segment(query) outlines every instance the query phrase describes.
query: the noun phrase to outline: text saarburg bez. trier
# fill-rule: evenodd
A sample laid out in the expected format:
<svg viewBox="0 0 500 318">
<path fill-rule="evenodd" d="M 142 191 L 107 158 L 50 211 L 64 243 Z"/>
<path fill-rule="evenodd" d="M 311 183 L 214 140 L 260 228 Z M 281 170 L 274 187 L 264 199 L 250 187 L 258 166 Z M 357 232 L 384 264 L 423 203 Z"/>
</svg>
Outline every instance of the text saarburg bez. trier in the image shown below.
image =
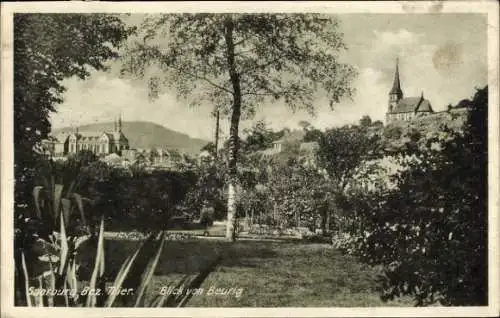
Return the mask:
<svg viewBox="0 0 500 318">
<path fill-rule="evenodd" d="M 65 295 L 73 297 L 75 296 L 79 296 L 94 295 L 99 296 L 104 294 L 109 295 L 130 295 L 134 293 L 134 288 L 119 288 L 112 286 L 105 289 L 97 288 L 93 289 L 88 287 L 85 287 L 80 290 L 65 288 L 61 289 L 41 288 L 30 287 L 28 290 L 28 294 L 34 296 L 61 296 Z"/>
</svg>

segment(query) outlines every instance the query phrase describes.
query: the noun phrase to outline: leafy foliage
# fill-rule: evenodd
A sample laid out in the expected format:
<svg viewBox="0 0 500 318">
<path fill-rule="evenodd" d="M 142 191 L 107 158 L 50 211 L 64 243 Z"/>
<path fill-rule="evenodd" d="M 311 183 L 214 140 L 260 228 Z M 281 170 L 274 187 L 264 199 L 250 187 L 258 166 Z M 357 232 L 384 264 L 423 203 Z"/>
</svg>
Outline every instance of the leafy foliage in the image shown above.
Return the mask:
<svg viewBox="0 0 500 318">
<path fill-rule="evenodd" d="M 375 134 L 369 134 L 365 127 L 355 126 L 344 126 L 339 128 L 334 128 L 326 131 L 322 138 L 319 139 L 319 145 L 318 158 L 319 164 L 328 174 L 337 188 L 339 192 L 343 192 L 355 174 L 357 169 L 363 161 L 379 157 L 382 144 L 379 135 Z"/>
<path fill-rule="evenodd" d="M 151 97 L 156 97 L 163 86 L 175 88 L 179 97 L 190 101 L 191 106 L 209 102 L 219 111 L 230 118 L 228 164 L 229 174 L 227 239 L 234 238 L 234 217 L 236 210 L 236 190 L 237 164 L 240 145 L 239 130 L 240 118 L 252 116 L 260 104 L 281 100 L 293 110 L 303 108 L 313 113 L 317 90 L 323 90 L 332 105 L 343 97 L 351 95 L 353 91 L 350 85 L 355 73 L 351 66 L 339 62 L 337 56 L 345 48 L 336 18 L 315 14 L 169 14 L 152 17 L 145 21 L 141 28 L 143 38 L 131 46 L 123 72 L 149 78 Z M 147 73 L 151 67 L 158 67 L 164 73 L 151 75 Z M 168 42 L 160 38 L 166 35 Z"/>
<path fill-rule="evenodd" d="M 227 175 L 227 169 L 225 166 L 224 162 L 218 161 L 213 162 L 202 162 L 196 166 L 191 172 L 195 177 L 192 188 L 190 187 L 185 196 L 183 201 L 180 204 L 184 211 L 193 216 L 198 218 L 204 201 L 206 201 L 214 208 L 215 214 L 215 219 L 221 219 L 225 214 L 226 207 L 225 187 L 225 183 Z"/>
<path fill-rule="evenodd" d="M 276 132 L 269 128 L 267 123 L 263 121 L 257 121 L 250 129 L 244 130 L 246 137 L 242 142 L 242 155 L 252 153 L 256 151 L 268 149 L 272 146 L 272 142 L 277 140 L 285 135 L 283 130 Z"/>
<path fill-rule="evenodd" d="M 368 126 L 372 125 L 372 121 L 370 117 L 367 115 L 363 116 L 360 120 L 359 125 L 363 127 L 370 127 Z"/>
<path fill-rule="evenodd" d="M 146 77 L 149 65 L 159 65 L 165 72 L 165 77 L 158 83 L 173 85 L 182 97 L 189 97 L 193 103 L 203 103 L 208 98 L 216 105 L 233 105 L 232 96 L 235 92 L 231 82 L 230 73 L 232 67 L 237 71 L 243 108 L 248 111 L 267 97 L 274 99 L 285 99 L 295 108 L 305 107 L 312 110 L 313 98 L 320 83 L 324 85 L 331 97 L 336 100 L 352 91 L 347 85 L 355 72 L 350 66 L 339 63 L 336 55 L 345 48 L 338 30 L 338 22 L 334 18 L 312 14 L 167 14 L 149 17 L 140 28 L 144 41 L 138 41 L 130 50 L 124 71 Z M 302 78 L 285 77 L 280 75 L 291 75 L 299 72 L 303 74 Z M 158 41 L 163 34 L 169 34 L 168 41 Z M 228 63 L 228 58 L 233 60 L 234 66 Z M 197 93 L 204 94 L 202 98 L 197 98 Z M 227 35 L 233 36 L 228 43 Z M 156 89 L 161 89 L 162 85 L 157 85 Z M 232 109 L 225 109 L 228 113 Z"/>
<path fill-rule="evenodd" d="M 147 232 L 168 228 L 170 218 L 181 213 L 181 207 L 189 192 L 193 191 L 199 177 L 196 172 L 191 170 L 181 171 L 165 171 L 159 170 L 147 171 L 139 167 L 128 169 L 109 166 L 99 161 L 84 167 L 79 185 L 79 191 L 93 198 L 95 202 L 95 210 L 105 212 L 109 227 L 116 229 L 134 229 Z M 192 210 L 187 211 L 192 214 Z"/>
<path fill-rule="evenodd" d="M 274 168 L 269 177 L 269 195 L 280 225 L 285 228 L 295 226 L 307 227 L 313 230 L 320 227 L 325 231 L 327 219 L 326 214 L 332 209 L 333 199 L 331 186 L 325 176 L 313 167 L 308 167 L 297 163 L 292 166 L 283 166 Z"/>
<path fill-rule="evenodd" d="M 396 140 L 401 138 L 403 132 L 401 127 L 392 125 L 390 125 L 386 127 L 384 131 L 384 137 L 387 139 L 392 140 Z"/>
<path fill-rule="evenodd" d="M 406 168 L 395 176 L 396 189 L 378 188 L 370 192 L 360 192 L 349 194 L 345 208 L 351 211 L 351 227 L 345 229 L 352 238 L 347 242 L 349 250 L 371 264 L 381 264 L 384 268 L 384 299 L 390 299 L 403 295 L 412 295 L 419 305 L 427 305 L 437 301 L 445 305 L 485 305 L 487 301 L 487 172 L 487 122 L 488 90 L 486 86 L 475 94 L 464 133 L 445 129 L 433 136 L 425 139 L 425 147 L 409 147 L 402 153 L 401 162 Z"/>
<path fill-rule="evenodd" d="M 179 171 L 148 171 L 138 167 L 123 168 L 111 166 L 99 160 L 89 161 L 88 154 L 83 153 L 70 157 L 65 161 L 56 161 L 44 160 L 38 165 L 34 179 L 35 189 L 42 189 L 36 194 L 44 194 L 50 189 L 54 189 L 54 184 L 61 184 L 60 194 L 63 199 L 74 199 L 74 193 L 78 193 L 83 198 L 86 209 L 87 226 L 90 234 L 94 233 L 101 216 L 104 215 L 109 227 L 116 230 L 134 229 L 146 232 L 168 228 L 170 218 L 183 212 L 195 216 L 197 210 L 196 205 L 185 204 L 189 193 L 211 189 L 200 182 L 203 177 L 202 170 L 190 169 Z M 52 227 L 47 228 L 48 234 L 53 230 L 56 218 L 52 220 Z M 43 200 L 43 205 L 51 205 L 51 200 Z"/>
<path fill-rule="evenodd" d="M 323 132 L 315 128 L 314 128 L 307 130 L 304 136 L 303 141 L 306 142 L 319 142 L 319 141 L 323 135 Z"/>
<path fill-rule="evenodd" d="M 15 177 L 16 181 L 15 198 L 17 205 L 30 202 L 34 168 L 40 159 L 36 152 L 42 139 L 47 137 L 50 130 L 49 116 L 55 109 L 55 105 L 62 102 L 62 95 L 65 90 L 61 83 L 62 79 L 76 76 L 82 79 L 89 77 L 89 68 L 100 70 L 106 69 L 105 60 L 118 57 L 115 48 L 134 30 L 126 28 L 119 17 L 100 14 L 29 14 L 14 14 L 14 105 Z"/>
</svg>

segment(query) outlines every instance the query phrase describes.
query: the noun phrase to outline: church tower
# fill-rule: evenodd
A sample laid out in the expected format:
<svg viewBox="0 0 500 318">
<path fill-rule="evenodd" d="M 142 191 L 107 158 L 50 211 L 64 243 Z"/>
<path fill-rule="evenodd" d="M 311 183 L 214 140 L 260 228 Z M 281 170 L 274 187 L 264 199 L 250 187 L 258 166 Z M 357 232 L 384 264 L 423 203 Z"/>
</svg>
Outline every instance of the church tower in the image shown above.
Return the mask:
<svg viewBox="0 0 500 318">
<path fill-rule="evenodd" d="M 403 93 L 400 84 L 398 61 L 398 59 L 396 59 L 396 67 L 393 84 L 391 91 L 389 93 L 389 104 L 388 113 L 391 113 L 396 107 L 398 103 L 403 97 Z"/>
</svg>

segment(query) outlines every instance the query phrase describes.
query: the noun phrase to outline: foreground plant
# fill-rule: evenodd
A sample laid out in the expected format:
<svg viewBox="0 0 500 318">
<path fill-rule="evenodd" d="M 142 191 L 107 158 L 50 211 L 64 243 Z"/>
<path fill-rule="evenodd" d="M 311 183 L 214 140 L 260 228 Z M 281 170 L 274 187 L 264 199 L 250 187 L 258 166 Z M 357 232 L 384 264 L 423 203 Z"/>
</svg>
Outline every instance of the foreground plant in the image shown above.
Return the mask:
<svg viewBox="0 0 500 318">
<path fill-rule="evenodd" d="M 86 224 L 83 203 L 77 200 L 73 206 L 70 201 L 61 201 L 62 185 L 55 184 L 49 193 L 53 194 L 49 205 L 46 197 L 42 198 L 42 187 L 35 188 L 34 195 L 36 206 L 36 217 L 18 217 L 16 227 L 16 305 L 37 306 L 104 307 L 122 306 L 127 307 L 150 307 L 185 306 L 191 296 L 188 291 L 199 287 L 218 263 L 218 258 L 197 275 L 185 275 L 179 283 L 183 292 L 176 295 L 159 295 L 146 303 L 145 297 L 146 293 L 161 256 L 165 242 L 165 231 L 159 231 L 149 234 L 132 255 L 126 258 L 114 279 L 110 280 L 105 268 L 104 227 L 104 215 L 100 219 L 98 235 L 94 235 L 90 232 L 82 235 L 72 229 L 68 231 L 68 222 L 76 213 Z M 78 271 L 82 265 L 78 256 L 84 254 L 84 249 L 95 247 L 95 255 L 89 282 L 82 278 Z M 48 216 L 50 224 L 59 224 L 59 230 L 47 235 L 38 235 L 38 227 L 44 216 Z M 51 215 L 41 207 L 51 206 Z M 57 219 L 52 217 L 58 215 Z"/>
</svg>

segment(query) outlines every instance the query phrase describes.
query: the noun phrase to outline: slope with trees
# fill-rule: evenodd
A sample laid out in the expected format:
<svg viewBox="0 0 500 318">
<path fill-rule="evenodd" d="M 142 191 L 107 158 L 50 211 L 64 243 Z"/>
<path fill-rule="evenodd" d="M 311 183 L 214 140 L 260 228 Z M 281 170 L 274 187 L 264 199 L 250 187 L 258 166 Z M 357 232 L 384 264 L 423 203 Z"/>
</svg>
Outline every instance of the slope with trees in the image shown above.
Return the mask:
<svg viewBox="0 0 500 318">
<path fill-rule="evenodd" d="M 487 180 L 488 166 L 487 131 L 488 87 L 476 91 L 462 132 L 445 127 L 428 137 L 422 138 L 419 147 L 407 146 L 400 150 L 400 162 L 406 168 L 394 176 L 395 188 L 389 189 L 380 186 L 370 191 L 357 191 L 349 194 L 344 207 L 351 215 L 351 227 L 347 230 L 351 238 L 343 247 L 370 264 L 382 265 L 384 269 L 384 299 L 407 295 L 413 296 L 418 305 L 427 305 L 436 302 L 446 305 L 486 305 L 488 296 L 487 258 L 487 221 L 488 185 Z"/>
</svg>

